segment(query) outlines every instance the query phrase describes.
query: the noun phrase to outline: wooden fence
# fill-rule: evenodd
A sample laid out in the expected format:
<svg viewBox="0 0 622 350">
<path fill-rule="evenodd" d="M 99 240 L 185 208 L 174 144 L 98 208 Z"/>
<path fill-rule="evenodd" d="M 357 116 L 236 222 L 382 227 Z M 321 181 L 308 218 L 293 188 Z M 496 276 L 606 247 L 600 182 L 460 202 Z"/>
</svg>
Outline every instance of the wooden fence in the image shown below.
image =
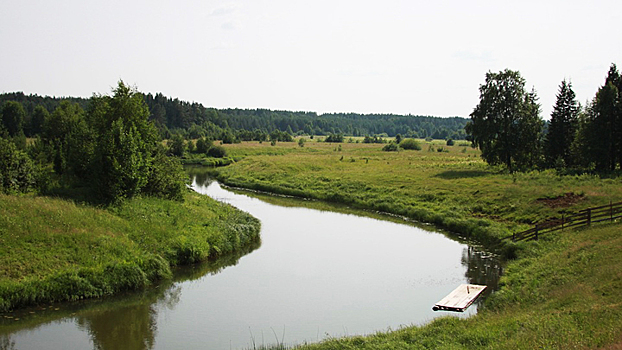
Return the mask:
<svg viewBox="0 0 622 350">
<path fill-rule="evenodd" d="M 511 236 L 505 237 L 505 239 L 511 239 L 515 241 L 530 240 L 534 239 L 538 241 L 538 237 L 543 234 L 574 227 L 588 226 L 594 223 L 605 221 L 614 221 L 615 219 L 622 218 L 622 202 L 618 202 L 603 206 L 584 209 L 576 213 L 568 215 L 564 215 L 560 218 L 551 218 L 541 222 L 536 223 L 534 227 L 528 230 L 512 234 Z"/>
</svg>

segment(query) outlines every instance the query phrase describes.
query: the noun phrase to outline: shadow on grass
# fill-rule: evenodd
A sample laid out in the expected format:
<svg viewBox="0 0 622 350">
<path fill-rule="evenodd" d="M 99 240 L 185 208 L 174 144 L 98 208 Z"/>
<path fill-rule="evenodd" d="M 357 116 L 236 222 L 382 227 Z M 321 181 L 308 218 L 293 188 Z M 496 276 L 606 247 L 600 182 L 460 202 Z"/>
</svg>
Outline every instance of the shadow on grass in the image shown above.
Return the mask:
<svg viewBox="0 0 622 350">
<path fill-rule="evenodd" d="M 478 170 L 448 170 L 450 171 L 445 171 L 433 176 L 438 178 L 447 179 L 472 178 L 477 177 L 485 176 L 489 174 L 489 172 Z"/>
<path fill-rule="evenodd" d="M 108 205 L 92 188 L 85 186 L 75 187 L 61 186 L 48 189 L 42 193 L 44 196 L 55 197 L 63 199 L 72 201 L 75 203 L 83 204 L 95 207 L 100 207 Z"/>
</svg>

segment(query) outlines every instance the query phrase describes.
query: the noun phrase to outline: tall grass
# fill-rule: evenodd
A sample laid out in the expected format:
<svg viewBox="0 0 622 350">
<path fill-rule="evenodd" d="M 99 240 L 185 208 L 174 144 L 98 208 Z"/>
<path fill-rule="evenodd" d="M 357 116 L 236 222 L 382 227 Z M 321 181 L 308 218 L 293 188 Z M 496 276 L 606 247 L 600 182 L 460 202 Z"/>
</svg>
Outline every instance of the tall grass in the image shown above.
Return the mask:
<svg viewBox="0 0 622 350">
<path fill-rule="evenodd" d="M 100 209 L 59 199 L 45 197 L 0 195 L 0 311 L 48 302 L 74 300 L 111 295 L 127 290 L 141 289 L 159 279 L 171 277 L 171 267 L 202 261 L 241 250 L 259 241 L 259 222 L 248 214 L 195 193 L 188 192 L 183 203 L 154 198 L 136 198 L 109 209 Z"/>
</svg>

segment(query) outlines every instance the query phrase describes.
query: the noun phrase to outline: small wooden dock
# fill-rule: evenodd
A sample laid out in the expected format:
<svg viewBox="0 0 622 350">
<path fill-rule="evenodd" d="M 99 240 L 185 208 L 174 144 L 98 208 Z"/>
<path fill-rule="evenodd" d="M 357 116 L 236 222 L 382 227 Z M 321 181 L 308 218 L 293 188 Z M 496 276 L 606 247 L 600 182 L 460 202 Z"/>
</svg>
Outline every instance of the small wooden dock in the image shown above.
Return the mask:
<svg viewBox="0 0 622 350">
<path fill-rule="evenodd" d="M 462 284 L 441 300 L 434 305 L 433 310 L 436 311 L 442 310 L 443 311 L 449 311 L 464 312 L 479 296 L 487 287 L 482 285 Z"/>
</svg>

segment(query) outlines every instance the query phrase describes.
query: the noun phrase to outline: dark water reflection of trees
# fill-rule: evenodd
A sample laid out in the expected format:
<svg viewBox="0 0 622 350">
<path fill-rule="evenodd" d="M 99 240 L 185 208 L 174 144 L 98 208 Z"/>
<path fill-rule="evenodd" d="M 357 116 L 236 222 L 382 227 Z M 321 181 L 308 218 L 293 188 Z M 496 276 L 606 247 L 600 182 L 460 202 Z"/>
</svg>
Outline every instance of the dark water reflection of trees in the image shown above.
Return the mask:
<svg viewBox="0 0 622 350">
<path fill-rule="evenodd" d="M 209 262 L 179 268 L 175 273 L 175 278 L 143 291 L 105 299 L 88 301 L 81 303 L 71 303 L 54 305 L 63 311 L 55 311 L 51 308 L 45 310 L 37 309 L 22 310 L 13 314 L 20 321 L 11 321 L 11 324 L 0 321 L 0 326 L 9 325 L 6 329 L 7 333 L 0 332 L 0 350 L 16 350 L 16 344 L 11 335 L 11 331 L 35 329 L 46 324 L 65 319 L 74 319 L 78 327 L 88 333 L 95 349 L 154 349 L 157 330 L 157 321 L 158 311 L 163 308 L 173 309 L 180 302 L 182 289 L 179 285 L 180 282 L 196 280 L 205 276 L 217 274 L 227 267 L 236 265 L 241 257 L 259 248 L 261 242 L 255 242 L 244 250 Z"/>
<path fill-rule="evenodd" d="M 484 297 L 498 289 L 500 280 L 502 273 L 502 263 L 498 256 L 485 251 L 479 247 L 470 245 L 462 251 L 462 263 L 467 269 L 465 274 L 470 284 L 486 285 L 488 288 L 483 294 Z M 486 298 L 480 298 L 475 302 L 479 304 Z"/>
</svg>

